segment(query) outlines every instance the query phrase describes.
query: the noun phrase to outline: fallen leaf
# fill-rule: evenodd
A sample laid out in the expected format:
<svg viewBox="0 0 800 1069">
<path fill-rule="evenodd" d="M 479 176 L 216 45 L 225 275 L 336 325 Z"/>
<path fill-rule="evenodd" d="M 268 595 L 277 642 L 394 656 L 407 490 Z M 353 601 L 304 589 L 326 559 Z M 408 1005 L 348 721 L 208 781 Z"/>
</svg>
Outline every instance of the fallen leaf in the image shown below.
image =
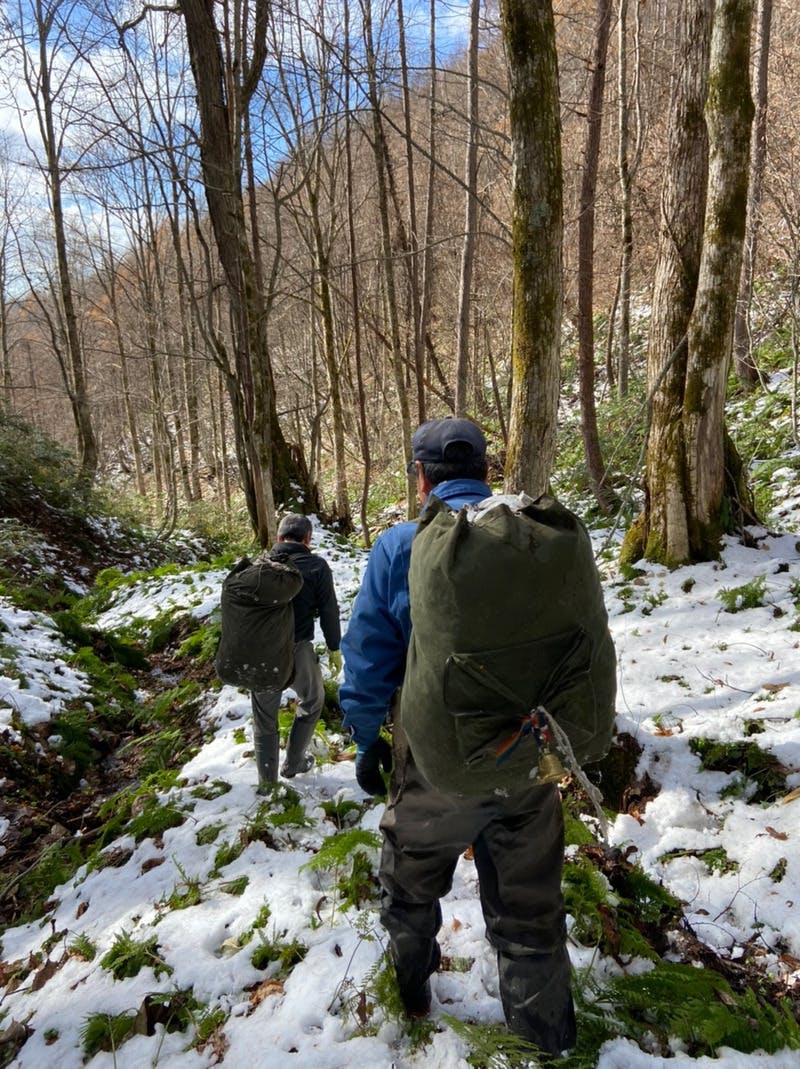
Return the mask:
<svg viewBox="0 0 800 1069">
<path fill-rule="evenodd" d="M 260 984 L 251 992 L 250 999 L 250 1008 L 254 1009 L 263 1002 L 266 998 L 284 994 L 284 985 L 282 981 L 277 979 L 269 979 Z"/>
<path fill-rule="evenodd" d="M 788 835 L 784 832 L 780 832 L 776 830 L 770 826 L 766 826 L 765 829 L 768 834 L 774 838 L 778 840 L 784 841 L 788 839 Z"/>
<path fill-rule="evenodd" d="M 454 931 L 458 931 L 462 926 L 462 922 L 458 918 L 454 918 L 451 925 L 451 929 Z"/>
<path fill-rule="evenodd" d="M 800 798 L 800 787 L 794 789 L 788 794 L 781 799 L 781 804 L 787 804 Z"/>
<path fill-rule="evenodd" d="M 355 1013 L 362 1027 L 366 1025 L 369 1019 L 370 1012 L 365 992 L 361 991 L 359 995 L 355 1010 Z"/>
<path fill-rule="evenodd" d="M 55 973 L 59 970 L 66 960 L 66 955 L 59 960 L 54 960 L 48 959 L 45 963 L 34 975 L 30 988 L 34 991 L 40 990 Z"/>
<path fill-rule="evenodd" d="M 781 683 L 766 683 L 762 685 L 762 689 L 771 693 L 776 693 L 789 686 L 789 682 L 785 682 Z"/>
</svg>

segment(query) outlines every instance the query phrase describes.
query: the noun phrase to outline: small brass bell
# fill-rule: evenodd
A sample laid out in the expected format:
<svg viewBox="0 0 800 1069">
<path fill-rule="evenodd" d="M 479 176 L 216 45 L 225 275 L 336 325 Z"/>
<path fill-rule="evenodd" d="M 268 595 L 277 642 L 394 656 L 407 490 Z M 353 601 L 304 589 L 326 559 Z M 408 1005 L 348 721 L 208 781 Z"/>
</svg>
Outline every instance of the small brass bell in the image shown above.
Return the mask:
<svg viewBox="0 0 800 1069">
<path fill-rule="evenodd" d="M 556 783 L 562 780 L 567 774 L 557 754 L 546 751 L 539 757 L 537 781 L 542 784 Z"/>
</svg>

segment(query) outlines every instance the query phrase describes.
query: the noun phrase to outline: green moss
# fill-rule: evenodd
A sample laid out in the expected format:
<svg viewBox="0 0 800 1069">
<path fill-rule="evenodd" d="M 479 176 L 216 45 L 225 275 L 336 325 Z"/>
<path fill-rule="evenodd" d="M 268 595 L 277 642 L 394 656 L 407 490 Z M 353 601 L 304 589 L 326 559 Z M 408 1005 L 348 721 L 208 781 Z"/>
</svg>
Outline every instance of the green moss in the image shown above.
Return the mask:
<svg viewBox="0 0 800 1069">
<path fill-rule="evenodd" d="M 747 796 L 751 802 L 769 804 L 786 792 L 786 771 L 777 759 L 763 750 L 755 742 L 743 741 L 724 743 L 705 738 L 690 739 L 689 745 L 692 752 L 700 758 L 701 766 L 704 770 L 730 773 L 736 776 L 731 793 Z"/>
<path fill-rule="evenodd" d="M 272 975 L 278 979 L 285 979 L 292 971 L 295 966 L 303 961 L 309 949 L 295 939 L 288 942 L 282 942 L 281 938 L 267 939 L 261 936 L 261 942 L 253 951 L 251 955 L 251 962 L 254 968 L 261 970 L 266 969 L 274 963 L 278 968 L 272 971 Z"/>
</svg>

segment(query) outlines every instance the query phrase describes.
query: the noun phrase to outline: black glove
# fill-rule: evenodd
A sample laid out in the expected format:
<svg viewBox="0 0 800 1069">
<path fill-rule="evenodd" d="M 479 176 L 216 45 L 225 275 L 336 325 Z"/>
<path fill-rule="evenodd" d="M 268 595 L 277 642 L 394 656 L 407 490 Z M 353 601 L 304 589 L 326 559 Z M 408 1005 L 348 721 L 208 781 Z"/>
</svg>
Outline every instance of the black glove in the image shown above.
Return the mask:
<svg viewBox="0 0 800 1069">
<path fill-rule="evenodd" d="M 357 754 L 355 768 L 356 779 L 360 787 L 367 793 L 373 796 L 386 796 L 386 786 L 380 771 L 381 766 L 385 773 L 390 773 L 392 766 L 392 750 L 390 744 L 380 735 L 371 745 Z"/>
</svg>

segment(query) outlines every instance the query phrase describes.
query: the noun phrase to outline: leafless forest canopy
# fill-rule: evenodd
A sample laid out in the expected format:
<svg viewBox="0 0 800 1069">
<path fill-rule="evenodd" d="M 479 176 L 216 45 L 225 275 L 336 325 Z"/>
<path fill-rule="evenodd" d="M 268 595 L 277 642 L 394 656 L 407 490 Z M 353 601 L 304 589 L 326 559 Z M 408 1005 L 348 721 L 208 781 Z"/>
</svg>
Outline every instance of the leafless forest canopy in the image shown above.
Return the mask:
<svg viewBox="0 0 800 1069">
<path fill-rule="evenodd" d="M 161 513 L 202 501 L 230 507 L 253 449 L 246 428 L 257 422 L 270 446 L 277 505 L 298 476 L 318 489 L 321 510 L 345 520 L 372 489 L 401 483 L 408 425 L 460 406 L 484 426 L 501 465 L 510 421 L 513 278 L 508 74 L 500 11 L 494 3 L 466 5 L 457 37 L 442 5 L 388 0 L 370 8 L 356 1 L 217 4 L 217 70 L 190 54 L 194 0 L 169 13 L 61 0 L 9 0 L 3 27 L 4 137 L 0 178 L 0 336 L 3 401 L 79 454 L 88 469 L 155 503 Z M 594 218 L 591 318 L 596 395 L 602 399 L 645 389 L 647 333 L 656 266 L 672 87 L 681 62 L 676 0 L 614 0 L 602 70 L 598 170 L 591 202 Z M 793 310 L 800 250 L 798 124 L 800 14 L 792 0 L 774 0 L 769 52 L 766 157 L 757 209 L 755 287 L 747 297 L 747 346 L 757 365 L 759 343 Z M 562 389 L 570 388 L 578 353 L 579 220 L 585 211 L 586 142 L 601 3 L 591 0 L 554 2 L 560 88 L 564 196 Z M 201 78 L 225 106 L 221 131 L 203 125 Z M 229 228 L 222 240 L 209 215 L 209 174 L 212 193 Z M 201 155 L 201 135 L 222 138 L 219 160 Z M 276 437 L 288 458 L 287 484 L 280 484 Z M 470 49 L 468 7 L 477 11 L 479 35 Z M 258 342 L 243 361 L 240 334 L 249 330 Z M 623 257 L 625 206 L 629 208 L 629 258 Z"/>
</svg>

